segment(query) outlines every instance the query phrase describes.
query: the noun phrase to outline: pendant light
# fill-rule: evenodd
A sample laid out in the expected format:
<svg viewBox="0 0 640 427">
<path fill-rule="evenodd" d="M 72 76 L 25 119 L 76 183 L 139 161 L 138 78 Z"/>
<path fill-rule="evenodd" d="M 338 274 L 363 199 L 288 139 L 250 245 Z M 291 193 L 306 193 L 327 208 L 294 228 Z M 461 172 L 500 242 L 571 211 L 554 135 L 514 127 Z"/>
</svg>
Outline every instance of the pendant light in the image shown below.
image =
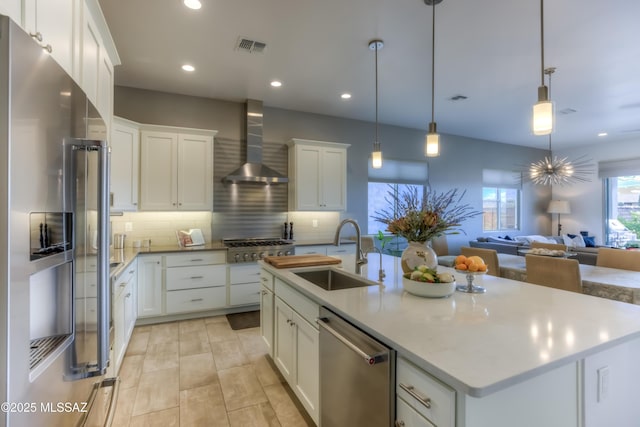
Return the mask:
<svg viewBox="0 0 640 427">
<path fill-rule="evenodd" d="M 550 154 L 542 160 L 531 163 L 528 169 L 529 174 L 528 177 L 530 181 L 537 185 L 563 185 L 590 181 L 589 176 L 595 172 L 590 160 L 583 156 L 571 161 L 567 157 L 561 158 L 552 155 L 551 136 L 549 132 L 548 137 L 548 150 Z M 549 82 L 548 92 L 550 93 L 551 87 L 551 76 L 556 70 L 555 66 L 544 69 L 543 73 L 548 76 Z M 559 212 L 563 214 L 568 212 Z"/>
<path fill-rule="evenodd" d="M 381 146 L 378 135 L 378 51 L 383 48 L 384 44 L 382 40 L 375 39 L 369 42 L 369 49 L 375 51 L 375 139 L 373 144 L 372 159 L 372 167 L 375 169 L 381 169 L 383 161 L 382 156 Z"/>
<path fill-rule="evenodd" d="M 544 61 L 544 5 L 543 7 L 544 0 L 540 0 L 540 12 L 541 56 L 541 86 L 538 87 L 538 101 L 533 107 L 533 133 L 536 135 L 549 135 L 553 130 L 553 105 L 549 98 L 549 92 L 547 86 L 545 86 L 545 80 L 544 76 L 545 72 Z"/>
<path fill-rule="evenodd" d="M 441 3 L 443 0 L 424 0 L 425 4 L 432 6 L 432 47 L 431 88 L 431 122 L 429 123 L 428 132 L 425 139 L 425 157 L 436 157 L 440 155 L 439 139 L 439 135 L 437 132 L 434 117 L 435 108 L 434 107 L 435 101 L 434 103 L 435 73 L 435 5 Z"/>
</svg>

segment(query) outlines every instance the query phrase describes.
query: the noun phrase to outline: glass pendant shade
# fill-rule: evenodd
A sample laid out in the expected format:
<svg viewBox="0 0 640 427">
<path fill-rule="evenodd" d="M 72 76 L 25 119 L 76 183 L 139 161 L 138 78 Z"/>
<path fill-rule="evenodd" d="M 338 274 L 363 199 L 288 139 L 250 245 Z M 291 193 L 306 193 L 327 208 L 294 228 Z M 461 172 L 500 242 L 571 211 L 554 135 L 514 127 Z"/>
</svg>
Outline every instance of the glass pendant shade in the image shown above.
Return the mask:
<svg viewBox="0 0 640 427">
<path fill-rule="evenodd" d="M 378 169 L 382 168 L 383 159 L 382 158 L 382 152 L 380 147 L 380 143 L 374 143 L 374 148 L 372 152 L 372 166 L 374 169 Z"/>
<path fill-rule="evenodd" d="M 536 135 L 547 135 L 551 133 L 553 129 L 553 103 L 547 99 L 541 99 L 533 107 L 533 133 Z"/>
<path fill-rule="evenodd" d="M 436 131 L 436 125 L 433 121 L 429 125 L 429 131 L 425 139 L 425 157 L 438 157 L 440 153 L 439 152 L 439 135 Z"/>
</svg>

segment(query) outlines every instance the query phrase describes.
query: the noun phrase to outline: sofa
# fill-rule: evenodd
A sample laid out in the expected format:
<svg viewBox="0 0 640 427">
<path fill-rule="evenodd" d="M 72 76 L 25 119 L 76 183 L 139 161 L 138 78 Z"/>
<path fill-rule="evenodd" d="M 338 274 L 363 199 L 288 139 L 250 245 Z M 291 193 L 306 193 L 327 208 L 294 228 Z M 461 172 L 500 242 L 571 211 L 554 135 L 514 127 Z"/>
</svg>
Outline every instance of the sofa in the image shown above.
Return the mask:
<svg viewBox="0 0 640 427">
<path fill-rule="evenodd" d="M 540 236 L 534 235 L 532 236 L 518 236 L 511 238 L 487 237 L 480 237 L 475 240 L 471 240 L 468 244 L 472 247 L 491 249 L 495 250 L 499 253 L 503 253 L 515 255 L 523 255 L 518 251 L 530 248 L 530 242 L 534 240 L 552 243 L 567 244 L 568 250 L 576 255 L 571 258 L 578 260 L 580 264 L 596 265 L 598 246 L 586 246 L 584 238 L 570 237 L 572 235 L 558 236 Z"/>
</svg>

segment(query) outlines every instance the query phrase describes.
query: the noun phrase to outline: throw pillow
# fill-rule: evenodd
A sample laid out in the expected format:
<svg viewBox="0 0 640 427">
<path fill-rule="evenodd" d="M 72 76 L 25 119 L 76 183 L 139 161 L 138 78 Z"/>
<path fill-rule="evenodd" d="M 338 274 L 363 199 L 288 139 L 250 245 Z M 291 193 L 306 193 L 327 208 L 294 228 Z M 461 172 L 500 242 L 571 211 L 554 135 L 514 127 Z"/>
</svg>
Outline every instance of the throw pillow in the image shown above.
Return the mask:
<svg viewBox="0 0 640 427">
<path fill-rule="evenodd" d="M 595 247 L 595 236 L 583 236 L 583 239 L 585 243 L 586 247 Z"/>
<path fill-rule="evenodd" d="M 584 242 L 583 236 L 579 235 L 567 234 L 568 235 L 563 235 L 563 238 L 564 244 L 570 247 L 576 248 L 577 247 L 586 247 L 585 240 Z"/>
</svg>

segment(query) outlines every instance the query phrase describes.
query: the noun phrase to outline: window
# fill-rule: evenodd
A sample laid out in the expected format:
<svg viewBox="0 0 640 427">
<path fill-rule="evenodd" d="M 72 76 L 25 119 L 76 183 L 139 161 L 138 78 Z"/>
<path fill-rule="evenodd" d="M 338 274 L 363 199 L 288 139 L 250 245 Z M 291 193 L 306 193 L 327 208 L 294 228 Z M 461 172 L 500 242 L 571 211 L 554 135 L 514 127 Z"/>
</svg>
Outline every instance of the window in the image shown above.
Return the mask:
<svg viewBox="0 0 640 427">
<path fill-rule="evenodd" d="M 370 218 L 378 211 L 391 208 L 387 200 L 389 191 L 402 192 L 406 190 L 408 186 L 417 186 L 419 191 L 423 191 L 428 178 L 428 167 L 425 161 L 405 161 L 401 160 L 385 159 L 381 169 L 373 169 L 370 161 L 368 173 L 369 178 L 368 189 L 368 215 L 367 234 L 377 234 L 379 231 L 386 232 L 386 225 L 378 222 Z"/>
<path fill-rule="evenodd" d="M 626 160 L 599 162 L 598 169 L 599 178 L 603 178 L 605 201 L 605 221 L 604 225 L 605 233 L 605 244 L 617 247 L 622 247 L 632 244 L 636 244 L 636 240 L 640 234 L 640 159 L 628 159 Z"/>
<path fill-rule="evenodd" d="M 518 219 L 519 217 L 519 190 L 510 188 L 488 187 L 483 187 L 483 231 L 492 231 L 515 230 L 519 229 Z"/>
<path fill-rule="evenodd" d="M 377 234 L 379 231 L 386 232 L 386 225 L 375 220 L 371 217 L 378 211 L 391 209 L 387 200 L 391 197 L 387 194 L 391 191 L 397 194 L 407 190 L 407 187 L 411 186 L 418 187 L 419 192 L 424 192 L 424 186 L 416 184 L 404 184 L 376 182 L 368 182 L 368 221 L 367 234 Z"/>
<path fill-rule="evenodd" d="M 519 229 L 520 207 L 520 183 L 518 174 L 510 171 L 483 169 L 483 231 L 510 231 Z"/>
</svg>

